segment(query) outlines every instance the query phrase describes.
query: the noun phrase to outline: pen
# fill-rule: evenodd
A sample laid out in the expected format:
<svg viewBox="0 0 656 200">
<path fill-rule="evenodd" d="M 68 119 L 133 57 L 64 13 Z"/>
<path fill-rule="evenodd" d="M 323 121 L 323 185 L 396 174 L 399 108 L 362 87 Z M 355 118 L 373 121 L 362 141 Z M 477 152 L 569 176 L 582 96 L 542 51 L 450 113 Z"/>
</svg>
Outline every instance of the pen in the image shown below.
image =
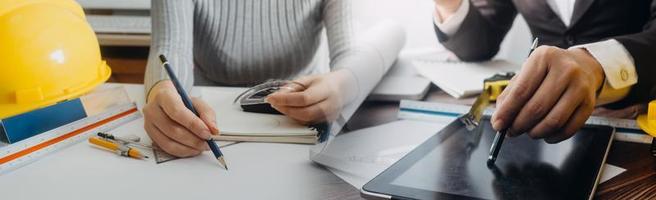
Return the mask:
<svg viewBox="0 0 656 200">
<path fill-rule="evenodd" d="M 144 155 L 136 149 L 128 147 L 127 146 L 118 144 L 107 140 L 102 139 L 99 137 L 90 137 L 89 140 L 90 143 L 104 148 L 115 152 L 119 155 L 126 157 L 129 157 L 139 159 L 148 158 L 148 157 Z"/>
<path fill-rule="evenodd" d="M 182 87 L 170 66 L 165 56 L 163 55 L 159 55 L 160 60 L 167 73 L 169 77 L 173 83 L 185 106 L 197 116 L 200 116 L 194 107 L 191 100 Z M 206 140 L 206 141 L 215 157 L 218 161 L 227 171 L 227 165 L 224 159 L 224 157 L 217 144 L 210 138 Z"/>
<path fill-rule="evenodd" d="M 136 136 L 136 140 L 133 140 L 126 138 L 112 135 L 112 134 L 104 132 L 99 132 L 98 131 L 97 136 L 108 140 L 114 140 L 122 143 L 128 145 L 132 145 L 141 147 L 146 148 L 152 148 L 152 146 L 138 142 L 139 138 L 137 137 Z"/>
<path fill-rule="evenodd" d="M 505 137 L 506 137 L 507 130 L 501 130 L 496 133 L 495 137 L 491 146 L 489 156 L 487 161 L 487 165 L 489 166 L 494 165 L 502 145 Z M 535 38 L 531 46 L 531 48 L 527 57 L 531 55 L 533 51 L 537 48 L 539 40 L 538 38 Z"/>
</svg>

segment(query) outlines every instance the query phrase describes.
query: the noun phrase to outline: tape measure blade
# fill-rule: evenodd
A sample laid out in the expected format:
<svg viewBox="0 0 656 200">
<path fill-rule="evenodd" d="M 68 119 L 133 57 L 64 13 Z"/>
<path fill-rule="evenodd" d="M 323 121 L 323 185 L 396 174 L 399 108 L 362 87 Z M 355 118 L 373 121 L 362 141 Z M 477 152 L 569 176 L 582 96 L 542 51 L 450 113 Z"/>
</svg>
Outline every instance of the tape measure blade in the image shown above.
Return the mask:
<svg viewBox="0 0 656 200">
<path fill-rule="evenodd" d="M 458 116 L 468 112 L 469 110 L 469 106 L 464 105 L 433 102 L 428 102 L 408 100 L 402 100 L 400 104 L 400 109 L 397 116 L 399 119 L 416 120 L 442 122 L 449 119 L 454 119 Z M 643 132 L 637 125 L 635 120 L 627 119 L 610 118 L 594 116 L 591 116 L 585 123 L 589 125 L 602 125 L 615 127 L 618 134 L 615 134 L 615 139 L 621 141 L 643 143 L 651 143 L 651 137 Z M 489 108 L 484 111 L 485 115 L 491 115 L 495 112 L 493 108 Z"/>
<path fill-rule="evenodd" d="M 434 102 L 428 102 L 408 100 L 402 100 L 400 104 L 400 110 L 397 117 L 401 119 L 417 120 L 434 121 L 442 122 L 446 119 L 454 119 L 468 112 L 470 108 L 469 106 L 456 104 L 450 104 Z"/>
<path fill-rule="evenodd" d="M 612 126 L 618 128 L 625 128 L 630 129 L 641 130 L 640 129 L 637 125 L 635 120 L 626 119 L 610 118 L 606 118 L 594 116 L 591 116 L 586 122 L 586 124 L 601 125 L 605 125 Z"/>
<path fill-rule="evenodd" d="M 402 100 L 400 106 L 402 112 L 406 111 L 403 116 L 408 117 L 412 112 L 406 112 L 411 109 L 440 113 L 461 114 L 468 112 L 469 107 L 464 105 L 426 102 L 407 100 Z M 616 127 L 634 129 L 639 130 L 639 128 L 634 120 L 628 119 L 609 118 L 603 117 L 591 116 L 586 122 L 586 124 L 599 125 L 606 125 Z M 485 113 L 487 115 L 493 114 L 494 109 L 487 109 Z"/>
</svg>

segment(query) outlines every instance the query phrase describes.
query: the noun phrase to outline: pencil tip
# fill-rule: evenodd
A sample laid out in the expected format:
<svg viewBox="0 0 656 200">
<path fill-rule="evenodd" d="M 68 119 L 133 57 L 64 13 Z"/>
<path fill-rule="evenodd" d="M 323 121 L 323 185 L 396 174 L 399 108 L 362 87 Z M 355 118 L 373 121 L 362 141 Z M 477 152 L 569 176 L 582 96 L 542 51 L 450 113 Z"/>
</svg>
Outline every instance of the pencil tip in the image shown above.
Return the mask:
<svg viewBox="0 0 656 200">
<path fill-rule="evenodd" d="M 166 57 L 163 55 L 161 54 L 158 56 L 160 60 L 162 63 L 166 63 L 167 61 Z"/>
<path fill-rule="evenodd" d="M 226 163 L 222 155 L 221 157 L 217 157 L 217 159 L 222 166 L 227 170 L 228 170 L 227 164 Z"/>
</svg>

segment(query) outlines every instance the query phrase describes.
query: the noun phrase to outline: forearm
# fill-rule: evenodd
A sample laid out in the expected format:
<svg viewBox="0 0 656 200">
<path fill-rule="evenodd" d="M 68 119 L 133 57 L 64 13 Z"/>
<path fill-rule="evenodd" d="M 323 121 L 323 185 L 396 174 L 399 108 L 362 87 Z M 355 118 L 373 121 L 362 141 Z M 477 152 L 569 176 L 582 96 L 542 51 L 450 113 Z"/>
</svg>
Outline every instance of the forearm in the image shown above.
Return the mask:
<svg viewBox="0 0 656 200">
<path fill-rule="evenodd" d="M 393 64 L 397 57 L 405 42 L 405 33 L 400 25 L 392 24 L 381 24 L 364 33 L 363 35 L 359 36 L 349 52 L 343 57 L 334 61 L 333 71 L 342 70 L 348 71 L 350 75 L 350 80 L 346 80 L 345 94 L 347 98 L 348 103 L 344 109 L 346 117 L 351 115 L 377 85 Z"/>
<path fill-rule="evenodd" d="M 462 6 L 449 19 L 445 19 L 444 23 L 452 23 L 447 27 L 457 27 L 456 30 L 442 30 L 438 27 L 439 21 L 436 19 L 435 31 L 439 41 L 445 47 L 450 50 L 463 61 L 478 61 L 491 59 L 498 52 L 500 44 L 511 26 L 517 12 L 512 2 L 501 0 L 494 3 L 476 3 L 467 3 L 468 7 L 464 10 L 465 3 L 461 4 Z M 455 16 L 465 15 L 463 20 Z M 461 24 L 453 25 L 454 21 L 457 21 Z M 446 25 L 442 24 L 443 29 Z M 459 12 L 467 12 L 465 13 L 457 13 Z"/>
<path fill-rule="evenodd" d="M 193 84 L 193 14 L 194 10 L 192 1 L 163 0 L 153 0 L 151 12 L 152 20 L 152 35 L 151 48 L 147 64 L 144 80 L 145 91 L 147 96 L 153 86 L 162 80 L 168 79 L 168 76 L 162 67 L 158 57 L 161 53 L 168 58 L 172 68 L 183 86 L 189 92 Z"/>
</svg>

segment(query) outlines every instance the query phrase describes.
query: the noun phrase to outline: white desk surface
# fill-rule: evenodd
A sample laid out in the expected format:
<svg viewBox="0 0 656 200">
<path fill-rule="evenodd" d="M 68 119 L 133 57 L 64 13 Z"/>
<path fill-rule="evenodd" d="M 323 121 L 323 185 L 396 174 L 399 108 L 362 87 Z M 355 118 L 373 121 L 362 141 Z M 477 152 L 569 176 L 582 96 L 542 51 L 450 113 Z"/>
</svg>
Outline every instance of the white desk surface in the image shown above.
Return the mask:
<svg viewBox="0 0 656 200">
<path fill-rule="evenodd" d="M 0 176 L 0 192 L 3 199 L 19 200 L 24 199 L 195 199 L 317 199 L 321 188 L 340 181 L 328 171 L 309 161 L 309 145 L 251 143 L 240 143 L 222 149 L 229 164 L 229 171 L 220 168 L 208 151 L 197 157 L 155 164 L 154 159 L 144 161 L 121 157 L 109 152 L 92 147 L 86 142 L 82 142 L 49 155 L 31 164 Z M 112 132 L 118 135 L 127 134 L 145 135 L 142 118 L 119 128 Z M 125 86 L 133 99 L 143 103 L 143 87 L 139 85 L 109 84 Z"/>
</svg>

